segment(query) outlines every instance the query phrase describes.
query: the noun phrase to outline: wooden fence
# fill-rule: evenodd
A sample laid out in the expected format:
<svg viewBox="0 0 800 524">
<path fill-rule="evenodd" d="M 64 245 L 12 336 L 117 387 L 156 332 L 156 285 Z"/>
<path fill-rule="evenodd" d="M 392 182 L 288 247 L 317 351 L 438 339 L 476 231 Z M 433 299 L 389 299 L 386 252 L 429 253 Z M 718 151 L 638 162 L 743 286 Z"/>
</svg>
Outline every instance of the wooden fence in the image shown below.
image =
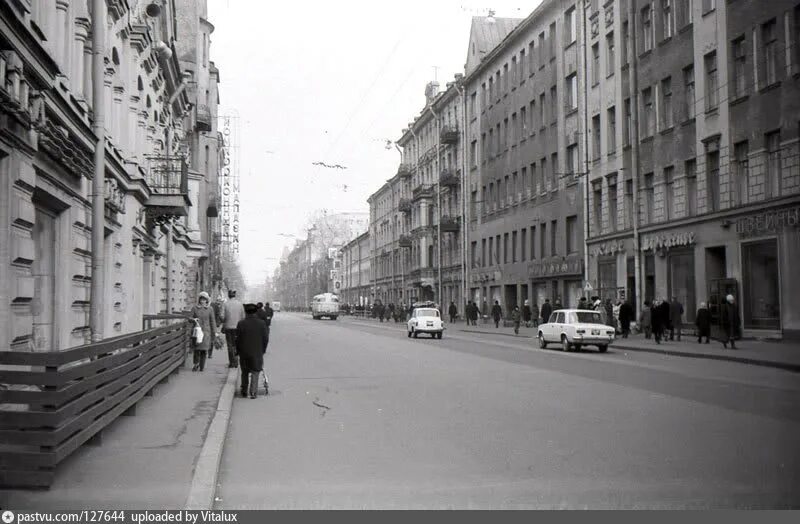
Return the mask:
<svg viewBox="0 0 800 524">
<path fill-rule="evenodd" d="M 0 437 L 0 487 L 49 487 L 53 480 L 56 466 L 74 451 L 127 411 L 131 414 L 137 402 L 184 363 L 192 326 L 183 316 L 173 315 L 169 325 L 155 328 L 61 351 L 40 353 L 0 351 Z"/>
</svg>

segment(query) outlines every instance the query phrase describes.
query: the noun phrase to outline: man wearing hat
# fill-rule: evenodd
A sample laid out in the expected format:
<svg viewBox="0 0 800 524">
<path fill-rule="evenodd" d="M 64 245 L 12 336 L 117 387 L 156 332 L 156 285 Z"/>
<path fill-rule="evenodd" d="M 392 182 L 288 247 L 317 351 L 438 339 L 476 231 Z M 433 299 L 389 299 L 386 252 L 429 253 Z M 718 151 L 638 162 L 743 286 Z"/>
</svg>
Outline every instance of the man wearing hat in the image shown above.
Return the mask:
<svg viewBox="0 0 800 524">
<path fill-rule="evenodd" d="M 246 317 L 238 323 L 236 330 L 236 350 L 241 366 L 241 394 L 243 398 L 249 394 L 250 399 L 255 399 L 257 395 L 259 375 L 263 369 L 263 358 L 267 347 L 269 335 L 266 323 L 257 316 L 258 308 L 255 304 L 245 304 L 244 309 Z"/>
</svg>

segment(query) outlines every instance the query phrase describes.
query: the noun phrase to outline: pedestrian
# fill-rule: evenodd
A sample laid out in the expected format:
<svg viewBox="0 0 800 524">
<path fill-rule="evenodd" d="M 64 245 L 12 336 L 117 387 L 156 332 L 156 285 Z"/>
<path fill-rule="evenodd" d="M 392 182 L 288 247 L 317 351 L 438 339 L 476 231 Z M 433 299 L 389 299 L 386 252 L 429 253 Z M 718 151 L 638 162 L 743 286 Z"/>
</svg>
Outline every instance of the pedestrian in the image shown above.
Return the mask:
<svg viewBox="0 0 800 524">
<path fill-rule="evenodd" d="M 706 344 L 710 343 L 711 314 L 705 302 L 701 302 L 696 314 L 696 318 L 695 323 L 697 330 L 698 343 L 702 343 L 703 336 L 706 340 Z"/>
<path fill-rule="evenodd" d="M 605 307 L 603 305 L 601 300 L 598 298 L 593 302 L 593 307 L 594 311 L 598 312 L 600 316 L 600 323 L 607 326 L 607 319 Z"/>
<path fill-rule="evenodd" d="M 633 318 L 633 307 L 627 300 L 620 305 L 619 312 L 619 319 L 620 327 L 622 334 L 622 338 L 628 338 L 630 331 L 630 325 Z"/>
<path fill-rule="evenodd" d="M 262 302 L 258 302 L 256 305 L 257 308 L 256 312 L 256 316 L 263 321 L 268 325 L 268 317 L 266 312 L 264 308 L 264 304 Z"/>
<path fill-rule="evenodd" d="M 477 321 L 480 315 L 479 310 L 477 303 L 474 300 L 472 303 L 472 322 L 473 326 L 477 326 Z"/>
<path fill-rule="evenodd" d="M 677 340 L 681 341 L 681 333 L 682 317 L 684 312 L 684 308 L 678 298 L 674 296 L 670 305 L 670 323 L 671 329 L 670 336 L 670 340 L 674 340 L 677 331 Z"/>
<path fill-rule="evenodd" d="M 271 329 L 271 323 L 273 319 L 275 312 L 273 308 L 271 307 L 269 302 L 268 301 L 265 305 L 265 309 L 267 320 L 267 327 Z"/>
<path fill-rule="evenodd" d="M 735 345 L 735 339 L 739 336 L 741 326 L 738 305 L 736 305 L 733 295 L 727 295 L 725 303 L 721 305 L 720 318 L 721 326 L 724 332 L 723 346 L 727 349 L 728 343 L 730 343 L 731 349 L 737 349 Z"/>
<path fill-rule="evenodd" d="M 215 320 L 217 326 L 222 326 L 223 322 L 224 302 L 223 298 L 220 294 L 217 299 L 212 302 L 211 306 L 214 312 Z M 221 349 L 221 345 L 216 333 L 215 334 L 214 341 L 211 346 L 211 347 L 207 353 L 207 360 L 211 359 L 213 354 L 213 350 L 218 348 Z M 224 339 L 224 335 L 220 333 L 218 337 Z"/>
<path fill-rule="evenodd" d="M 522 310 L 522 321 L 525 323 L 526 327 L 531 327 L 532 313 L 531 308 L 529 304 L 529 300 L 525 299 Z"/>
<path fill-rule="evenodd" d="M 238 360 L 236 354 L 236 336 L 238 323 L 245 318 L 244 308 L 241 302 L 237 299 L 235 290 L 229 290 L 228 294 L 229 298 L 224 305 L 223 312 L 224 331 L 226 338 L 226 342 L 229 361 L 228 368 L 234 368 L 238 367 Z"/>
<path fill-rule="evenodd" d="M 606 325 L 611 327 L 615 327 L 615 321 L 613 304 L 611 299 L 607 297 L 604 307 L 606 318 Z"/>
<path fill-rule="evenodd" d="M 586 297 L 585 296 L 581 296 L 579 300 L 578 307 L 578 309 L 583 310 L 587 310 L 591 309 L 588 302 Z"/>
<path fill-rule="evenodd" d="M 563 309 L 563 306 L 560 300 L 557 296 L 554 302 L 554 309 L 557 310 Z"/>
<path fill-rule="evenodd" d="M 657 343 L 660 344 L 662 339 L 666 339 L 666 331 L 669 326 L 670 307 L 668 301 L 664 299 L 662 299 L 653 306 L 652 320 L 653 332 Z"/>
<path fill-rule="evenodd" d="M 489 311 L 488 306 L 488 304 L 486 298 L 484 298 L 483 301 L 481 309 L 481 315 L 484 322 L 485 323 L 488 318 Z"/>
<path fill-rule="evenodd" d="M 202 333 L 202 340 L 198 341 L 197 338 L 192 337 L 193 361 L 193 366 L 192 371 L 204 371 L 207 352 L 213 348 L 214 339 L 216 334 L 216 324 L 214 310 L 210 306 L 210 298 L 207 292 L 201 292 L 198 297 L 198 303 L 191 311 L 191 316 L 197 326 L 201 327 Z"/>
<path fill-rule="evenodd" d="M 448 310 L 448 314 L 450 318 L 450 323 L 455 323 L 458 311 L 457 312 L 457 307 L 454 302 L 455 301 L 451 301 Z"/>
<path fill-rule="evenodd" d="M 640 313 L 640 318 L 639 323 L 641 331 L 645 334 L 645 339 L 650 339 L 652 334 L 652 311 L 651 306 L 649 300 L 645 300 L 642 309 Z"/>
<path fill-rule="evenodd" d="M 244 308 L 246 317 L 237 324 L 237 353 L 241 366 L 241 387 L 240 392 L 242 397 L 249 395 L 250 399 L 255 399 L 257 395 L 259 374 L 263 371 L 263 358 L 268 344 L 269 334 L 269 329 L 264 321 L 257 316 L 257 306 L 253 304 L 247 304 Z"/>
<path fill-rule="evenodd" d="M 519 307 L 515 305 L 513 310 L 511 314 L 511 318 L 513 323 L 515 335 L 518 335 L 519 333 L 521 317 L 521 313 Z"/>
<path fill-rule="evenodd" d="M 544 303 L 541 308 L 541 315 L 542 323 L 548 323 L 553 311 L 552 305 L 550 303 L 550 299 L 546 298 Z"/>
<path fill-rule="evenodd" d="M 531 308 L 531 314 L 532 322 L 534 327 L 538 327 L 539 323 L 539 309 L 538 304 L 534 303 Z"/>
<path fill-rule="evenodd" d="M 502 317 L 502 309 L 499 303 L 496 299 L 492 308 L 492 316 L 495 323 L 496 328 L 499 328 L 499 324 Z"/>
</svg>

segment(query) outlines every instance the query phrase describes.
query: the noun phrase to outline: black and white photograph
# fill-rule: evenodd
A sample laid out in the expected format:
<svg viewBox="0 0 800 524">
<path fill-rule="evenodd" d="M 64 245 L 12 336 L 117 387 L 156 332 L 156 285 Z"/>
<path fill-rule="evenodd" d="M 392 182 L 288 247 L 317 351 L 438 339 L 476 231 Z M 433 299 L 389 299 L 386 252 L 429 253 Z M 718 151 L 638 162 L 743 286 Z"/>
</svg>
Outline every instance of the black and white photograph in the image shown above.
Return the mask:
<svg viewBox="0 0 800 524">
<path fill-rule="evenodd" d="M 386 2 L 305 0 L 0 0 L 0 514 L 3 522 L 266 522 L 268 510 L 800 510 L 800 73 L 800 0 L 459 0 Z"/>
</svg>

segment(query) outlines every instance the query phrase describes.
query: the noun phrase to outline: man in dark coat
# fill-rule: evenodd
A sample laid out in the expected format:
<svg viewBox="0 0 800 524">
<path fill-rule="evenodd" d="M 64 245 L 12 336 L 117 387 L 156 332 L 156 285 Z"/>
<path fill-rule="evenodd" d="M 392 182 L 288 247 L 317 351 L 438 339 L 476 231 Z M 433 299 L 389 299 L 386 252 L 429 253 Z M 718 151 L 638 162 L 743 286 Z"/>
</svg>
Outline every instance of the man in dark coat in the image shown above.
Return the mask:
<svg viewBox="0 0 800 524">
<path fill-rule="evenodd" d="M 456 318 L 458 313 L 457 308 L 453 300 L 451 302 L 448 309 L 448 314 L 450 319 L 450 323 L 455 323 Z"/>
<path fill-rule="evenodd" d="M 622 338 L 628 338 L 630 331 L 630 325 L 634 315 L 633 308 L 631 304 L 627 301 L 621 304 L 619 310 L 619 319 L 620 327 L 622 334 Z"/>
<path fill-rule="evenodd" d="M 264 308 L 264 307 L 263 303 L 259 302 L 256 305 L 257 309 L 256 312 L 256 316 L 263 321 L 269 326 L 268 320 L 268 316 Z"/>
<path fill-rule="evenodd" d="M 654 307 L 652 318 L 653 330 L 657 343 L 661 343 L 662 338 L 665 338 L 665 332 L 669 325 L 670 313 L 670 306 L 668 301 L 662 300 L 659 304 Z"/>
<path fill-rule="evenodd" d="M 528 300 L 525 300 L 523 305 L 522 312 L 522 321 L 528 326 L 531 321 L 531 317 L 532 313 Z"/>
<path fill-rule="evenodd" d="M 737 349 L 735 345 L 735 338 L 739 335 L 741 326 L 738 305 L 735 304 L 733 295 L 727 295 L 725 303 L 721 305 L 720 318 L 721 326 L 724 332 L 723 346 L 727 349 L 728 342 L 732 349 Z"/>
<path fill-rule="evenodd" d="M 550 303 L 550 298 L 546 299 L 544 303 L 541 308 L 541 313 L 542 323 L 547 323 L 553 311 L 552 305 Z"/>
<path fill-rule="evenodd" d="M 684 309 L 683 306 L 676 296 L 675 296 L 670 304 L 670 326 L 671 330 L 670 335 L 670 340 L 674 340 L 677 332 L 677 340 L 681 341 L 681 331 L 682 317 L 684 313 Z"/>
<path fill-rule="evenodd" d="M 269 302 L 268 301 L 265 305 L 265 310 L 267 318 L 267 324 L 268 328 L 271 327 L 271 323 L 273 319 L 275 311 L 271 307 Z"/>
<path fill-rule="evenodd" d="M 259 375 L 263 369 L 263 358 L 267 347 L 269 336 L 268 328 L 265 322 L 257 316 L 258 307 L 252 303 L 244 306 L 246 317 L 237 324 L 236 350 L 241 368 L 241 394 L 244 398 L 249 393 L 250 399 L 256 399 Z"/>
<path fill-rule="evenodd" d="M 699 309 L 697 311 L 695 324 L 697 329 L 698 343 L 702 343 L 703 336 L 706 340 L 706 344 L 710 343 L 711 314 L 705 302 L 701 302 Z"/>
<path fill-rule="evenodd" d="M 493 319 L 495 323 L 496 328 L 499 328 L 499 324 L 502 317 L 502 309 L 499 303 L 499 301 L 495 300 L 492 310 L 491 314 Z"/>
</svg>

